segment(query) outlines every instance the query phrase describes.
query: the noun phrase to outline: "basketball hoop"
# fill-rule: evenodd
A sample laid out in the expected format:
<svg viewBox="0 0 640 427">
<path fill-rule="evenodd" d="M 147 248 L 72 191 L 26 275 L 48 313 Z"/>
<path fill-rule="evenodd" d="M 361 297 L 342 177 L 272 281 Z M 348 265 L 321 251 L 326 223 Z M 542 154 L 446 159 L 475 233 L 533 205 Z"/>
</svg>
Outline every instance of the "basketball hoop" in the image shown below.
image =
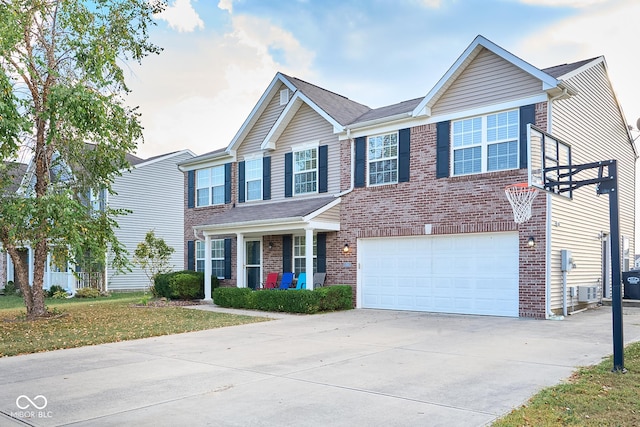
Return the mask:
<svg viewBox="0 0 640 427">
<path fill-rule="evenodd" d="M 535 187 L 531 187 L 526 183 L 518 183 L 507 186 L 505 189 L 506 196 L 512 207 L 514 215 L 514 221 L 519 224 L 525 222 L 530 219 L 532 214 L 531 210 L 533 201 L 538 194 L 539 190 Z"/>
</svg>

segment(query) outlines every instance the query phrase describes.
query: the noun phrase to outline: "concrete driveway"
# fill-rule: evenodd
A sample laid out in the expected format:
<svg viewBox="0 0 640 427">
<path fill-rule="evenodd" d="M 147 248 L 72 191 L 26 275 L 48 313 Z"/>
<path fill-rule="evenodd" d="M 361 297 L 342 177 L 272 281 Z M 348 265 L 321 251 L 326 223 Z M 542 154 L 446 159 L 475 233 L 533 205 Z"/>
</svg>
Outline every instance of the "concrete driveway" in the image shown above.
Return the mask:
<svg viewBox="0 0 640 427">
<path fill-rule="evenodd" d="M 0 425 L 156 426 L 316 426 L 320 425 L 349 426 L 360 425 L 483 426 L 525 402 L 532 394 L 569 376 L 576 366 L 595 364 L 612 352 L 611 307 L 601 307 L 560 321 L 431 314 L 410 312 L 359 310 L 310 316 L 276 316 L 274 321 L 191 333 L 0 359 Z M 624 308 L 625 342 L 640 340 L 640 308 Z"/>
</svg>

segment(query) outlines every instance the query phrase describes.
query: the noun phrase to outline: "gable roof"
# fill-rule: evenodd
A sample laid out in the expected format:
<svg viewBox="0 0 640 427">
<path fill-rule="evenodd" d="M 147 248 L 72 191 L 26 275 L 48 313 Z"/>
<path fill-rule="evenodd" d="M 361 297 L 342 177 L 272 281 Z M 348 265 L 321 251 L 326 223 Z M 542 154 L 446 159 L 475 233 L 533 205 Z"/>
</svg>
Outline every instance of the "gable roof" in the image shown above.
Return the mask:
<svg viewBox="0 0 640 427">
<path fill-rule="evenodd" d="M 319 108 L 341 125 L 344 126 L 352 122 L 360 116 L 372 109 L 367 106 L 353 101 L 346 97 L 294 77 L 290 77 L 282 74 L 285 78 L 289 79 L 300 92 L 301 92 Z"/>
<path fill-rule="evenodd" d="M 414 117 L 426 115 L 430 115 L 430 109 L 462 73 L 477 55 L 484 49 L 488 50 L 519 68 L 523 71 L 540 80 L 542 85 L 542 90 L 550 90 L 558 87 L 560 83 L 555 77 L 537 68 L 509 52 L 480 35 L 478 35 L 451 67 L 424 98 L 416 107 L 413 112 Z"/>
</svg>

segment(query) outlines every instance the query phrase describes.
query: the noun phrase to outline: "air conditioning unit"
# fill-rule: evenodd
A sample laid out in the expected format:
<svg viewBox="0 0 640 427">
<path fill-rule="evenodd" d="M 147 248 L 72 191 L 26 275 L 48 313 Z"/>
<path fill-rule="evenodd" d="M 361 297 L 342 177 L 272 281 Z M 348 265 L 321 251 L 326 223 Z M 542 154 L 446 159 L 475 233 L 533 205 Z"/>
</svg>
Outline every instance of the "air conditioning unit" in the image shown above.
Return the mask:
<svg viewBox="0 0 640 427">
<path fill-rule="evenodd" d="M 597 301 L 597 286 L 578 286 L 578 302 L 592 302 Z"/>
</svg>

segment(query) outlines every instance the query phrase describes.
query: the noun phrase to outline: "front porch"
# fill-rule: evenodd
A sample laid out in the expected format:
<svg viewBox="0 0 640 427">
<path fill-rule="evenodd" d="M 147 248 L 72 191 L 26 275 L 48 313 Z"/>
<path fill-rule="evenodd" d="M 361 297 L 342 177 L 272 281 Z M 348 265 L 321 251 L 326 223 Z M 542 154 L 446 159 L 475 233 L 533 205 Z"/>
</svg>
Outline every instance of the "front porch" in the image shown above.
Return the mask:
<svg viewBox="0 0 640 427">
<path fill-rule="evenodd" d="M 50 254 L 48 255 L 44 274 L 43 289 L 47 290 L 56 285 L 61 287 L 71 294 L 74 295 L 77 289 L 90 287 L 104 290 L 105 279 L 105 275 L 103 271 L 97 272 L 92 272 L 74 271 L 74 266 L 70 264 L 62 267 L 55 265 Z M 32 287 L 34 276 L 33 254 L 31 247 L 20 250 L 20 262 L 24 263 L 28 268 L 28 283 Z M 6 256 L 7 274 L 7 281 L 13 281 L 18 288 L 21 284 L 17 282 L 17 277 L 15 273 L 15 266 L 11 258 L 8 253 L 4 253 L 0 256 Z"/>
<path fill-rule="evenodd" d="M 235 279 L 235 286 L 256 289 L 262 287 L 268 273 L 293 272 L 296 278 L 302 273 L 307 274 L 306 289 L 313 289 L 313 276 L 315 272 L 327 273 L 327 248 L 330 246 L 332 253 L 337 245 L 337 233 L 340 229 L 340 198 L 324 197 L 266 204 L 235 207 L 212 217 L 209 223 L 195 226 L 194 231 L 197 241 L 195 251 L 195 266 L 205 273 L 205 300 L 211 301 L 211 275 L 216 274 L 219 278 L 225 267 L 230 279 Z M 225 256 L 221 258 L 221 251 Z"/>
</svg>

